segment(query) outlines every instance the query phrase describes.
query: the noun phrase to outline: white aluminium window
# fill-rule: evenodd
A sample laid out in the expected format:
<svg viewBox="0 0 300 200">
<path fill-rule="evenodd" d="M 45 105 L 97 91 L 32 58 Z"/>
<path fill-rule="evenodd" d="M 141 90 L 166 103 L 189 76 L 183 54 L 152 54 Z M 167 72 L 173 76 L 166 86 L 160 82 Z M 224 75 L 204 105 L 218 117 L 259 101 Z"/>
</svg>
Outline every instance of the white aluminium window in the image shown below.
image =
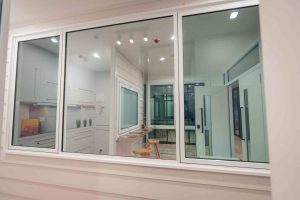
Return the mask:
<svg viewBox="0 0 300 200">
<path fill-rule="evenodd" d="M 87 154 L 100 159 L 109 156 L 146 158 L 164 160 L 175 162 L 257 168 L 267 168 L 268 158 L 268 147 L 266 137 L 262 67 L 260 52 L 260 37 L 258 7 L 256 3 L 244 1 L 244 3 L 183 10 L 136 18 L 121 19 L 64 29 L 49 33 L 15 37 L 13 57 L 15 61 L 11 71 L 11 108 L 9 114 L 11 121 L 8 151 L 18 150 L 27 151 L 43 151 L 61 154 L 79 154 L 83 157 Z M 229 68 L 233 78 L 228 81 Z M 250 48 L 254 43 L 256 48 Z"/>
</svg>

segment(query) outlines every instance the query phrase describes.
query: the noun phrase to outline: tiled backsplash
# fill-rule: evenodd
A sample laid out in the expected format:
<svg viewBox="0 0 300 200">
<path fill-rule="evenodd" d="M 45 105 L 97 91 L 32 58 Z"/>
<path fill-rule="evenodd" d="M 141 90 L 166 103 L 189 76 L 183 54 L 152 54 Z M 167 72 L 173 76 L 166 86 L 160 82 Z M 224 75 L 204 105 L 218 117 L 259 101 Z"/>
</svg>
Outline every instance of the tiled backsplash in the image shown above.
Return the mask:
<svg viewBox="0 0 300 200">
<path fill-rule="evenodd" d="M 86 120 L 86 126 L 90 126 L 89 121 L 90 120 L 92 120 L 92 126 L 94 126 L 95 120 L 95 107 L 86 107 L 74 106 L 70 106 L 68 107 L 67 118 L 67 129 L 70 129 L 77 128 L 77 121 L 80 121 L 80 127 L 84 127 L 84 120 Z"/>
</svg>

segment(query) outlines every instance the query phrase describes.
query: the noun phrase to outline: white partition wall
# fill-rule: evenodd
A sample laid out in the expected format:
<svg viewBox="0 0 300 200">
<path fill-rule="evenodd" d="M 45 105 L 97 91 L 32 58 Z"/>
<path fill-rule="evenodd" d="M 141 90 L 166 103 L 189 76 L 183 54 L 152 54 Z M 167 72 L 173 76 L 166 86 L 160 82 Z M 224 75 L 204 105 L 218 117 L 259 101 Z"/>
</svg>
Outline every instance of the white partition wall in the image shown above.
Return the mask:
<svg viewBox="0 0 300 200">
<path fill-rule="evenodd" d="M 1 24 L 0 31 L 0 81 L 1 79 L 0 86 L 0 137 L 1 135 L 0 140 L 1 144 L 0 147 L 1 147 L 0 151 L 2 151 L 2 147 L 3 147 L 2 143 L 4 139 L 4 135 L 3 135 L 5 127 L 4 121 L 3 120 L 4 106 L 5 94 L 8 95 L 5 92 L 6 68 L 7 60 L 8 60 L 7 56 L 10 52 L 7 48 L 8 42 L 9 22 L 9 17 L 10 11 L 9 13 L 10 5 L 10 0 L 1 0 L 0 2 L 1 6 L 0 15 L 0 26 Z"/>
</svg>

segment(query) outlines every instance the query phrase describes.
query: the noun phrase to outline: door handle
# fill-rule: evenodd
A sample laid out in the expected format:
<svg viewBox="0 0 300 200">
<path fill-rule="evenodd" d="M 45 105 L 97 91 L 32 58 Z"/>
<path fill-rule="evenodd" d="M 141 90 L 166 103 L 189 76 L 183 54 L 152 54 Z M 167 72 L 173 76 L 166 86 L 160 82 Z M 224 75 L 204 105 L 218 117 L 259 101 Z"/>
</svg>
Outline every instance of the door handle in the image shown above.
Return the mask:
<svg viewBox="0 0 300 200">
<path fill-rule="evenodd" d="M 245 125 L 245 122 L 243 121 L 244 119 L 243 120 L 244 116 L 243 118 L 244 114 L 244 107 L 240 107 L 241 118 L 242 128 L 240 130 L 241 132 L 240 136 L 241 134 L 241 140 L 245 141 L 243 140 L 245 140 L 244 136 L 244 132 L 243 129 Z"/>
<path fill-rule="evenodd" d="M 201 108 L 201 133 L 203 133 L 204 129 L 203 131 L 204 127 L 204 115 L 203 108 Z"/>
<path fill-rule="evenodd" d="M 248 90 L 246 89 L 244 89 L 244 97 L 245 111 L 244 109 L 245 115 L 245 123 L 246 137 L 247 141 L 250 141 L 250 126 L 249 111 L 248 96 Z"/>
</svg>

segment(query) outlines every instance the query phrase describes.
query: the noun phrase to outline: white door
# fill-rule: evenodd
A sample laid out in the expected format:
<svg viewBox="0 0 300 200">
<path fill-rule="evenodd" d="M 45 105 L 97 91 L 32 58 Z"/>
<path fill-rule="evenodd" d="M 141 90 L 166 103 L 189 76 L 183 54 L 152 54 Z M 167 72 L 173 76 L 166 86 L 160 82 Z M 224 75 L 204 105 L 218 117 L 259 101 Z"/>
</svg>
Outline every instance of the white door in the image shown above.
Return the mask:
<svg viewBox="0 0 300 200">
<path fill-rule="evenodd" d="M 229 120 L 228 101 L 228 94 L 226 86 L 220 86 L 210 87 L 196 86 L 195 89 L 195 105 L 196 137 L 197 157 L 206 156 L 223 157 L 227 158 L 231 157 L 230 138 Z"/>
<path fill-rule="evenodd" d="M 248 73 L 239 80 L 239 85 L 240 101 L 242 120 L 242 138 L 243 156 L 243 160 L 247 161 L 264 162 L 268 161 L 267 154 L 267 148 L 266 135 L 264 114 L 263 101 L 262 89 L 261 76 L 261 69 L 257 69 L 253 71 Z"/>
</svg>

